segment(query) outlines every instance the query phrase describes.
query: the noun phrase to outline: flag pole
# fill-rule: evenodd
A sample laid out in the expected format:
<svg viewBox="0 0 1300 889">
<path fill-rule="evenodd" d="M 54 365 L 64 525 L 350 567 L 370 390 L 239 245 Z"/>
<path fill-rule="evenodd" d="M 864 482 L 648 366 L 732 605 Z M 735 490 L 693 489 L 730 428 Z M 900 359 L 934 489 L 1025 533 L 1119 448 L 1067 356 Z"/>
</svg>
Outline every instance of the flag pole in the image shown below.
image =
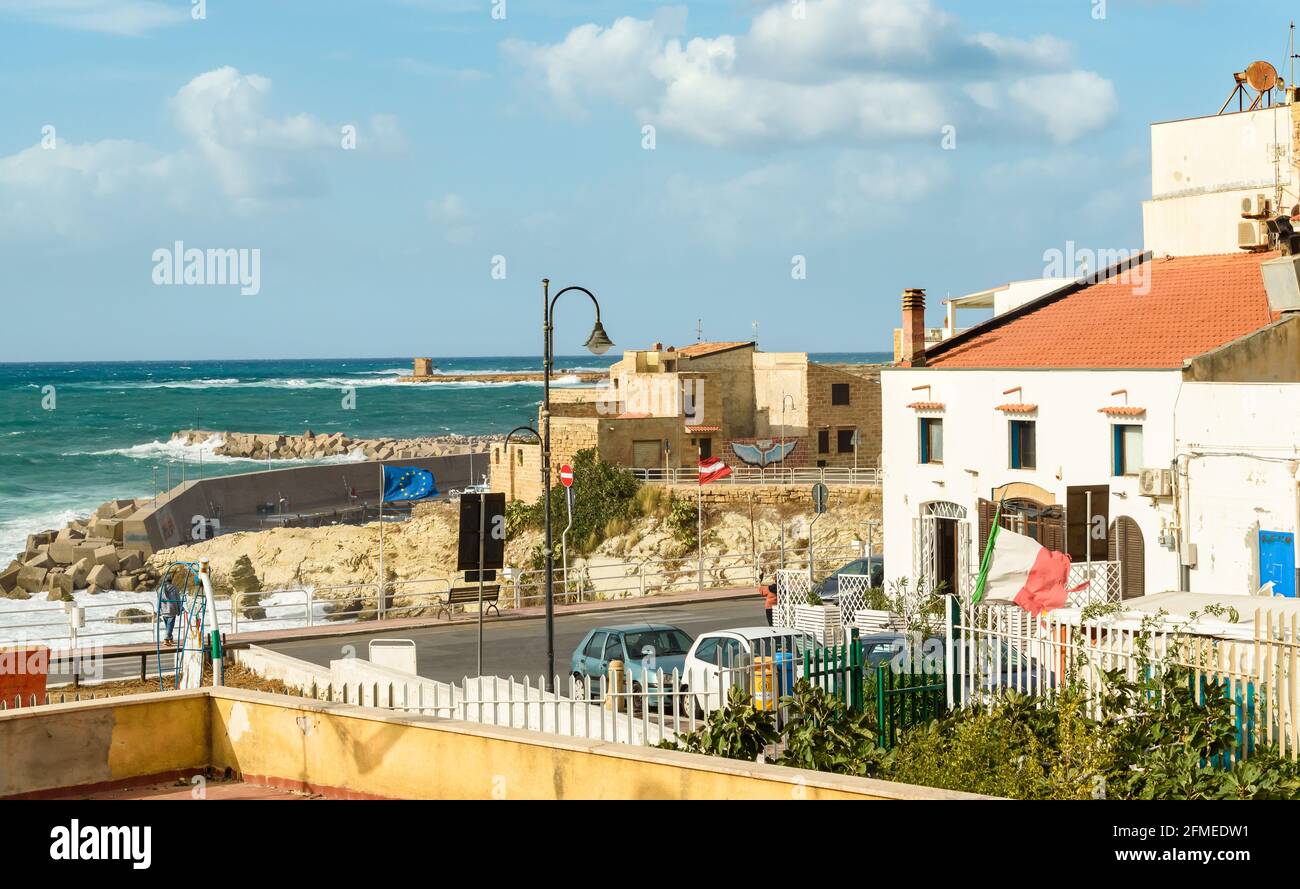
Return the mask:
<svg viewBox="0 0 1300 889">
<path fill-rule="evenodd" d="M 697 552 L 698 560 L 697 583 L 699 591 L 703 591 L 703 547 L 702 524 L 702 497 L 703 479 L 697 466 Z M 697 464 L 702 462 L 702 446 L 697 449 Z"/>
<path fill-rule="evenodd" d="M 381 461 L 381 482 L 379 492 L 379 572 L 379 581 L 377 597 L 377 619 L 382 619 L 383 603 L 384 565 L 383 530 L 382 506 L 384 501 L 384 468 Z"/>
</svg>

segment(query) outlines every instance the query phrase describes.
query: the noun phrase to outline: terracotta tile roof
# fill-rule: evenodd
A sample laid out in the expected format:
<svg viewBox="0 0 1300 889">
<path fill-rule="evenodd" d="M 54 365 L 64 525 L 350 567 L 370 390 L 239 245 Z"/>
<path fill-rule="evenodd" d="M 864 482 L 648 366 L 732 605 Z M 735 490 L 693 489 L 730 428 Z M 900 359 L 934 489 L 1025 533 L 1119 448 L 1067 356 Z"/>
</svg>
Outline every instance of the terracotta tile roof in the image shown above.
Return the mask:
<svg viewBox="0 0 1300 889">
<path fill-rule="evenodd" d="M 756 344 L 751 341 L 746 342 L 700 342 L 677 350 L 677 354 L 689 358 L 695 358 L 718 353 L 744 347 L 751 347 Z"/>
<path fill-rule="evenodd" d="M 1129 273 L 1095 283 L 1069 286 L 981 324 L 927 350 L 927 365 L 951 368 L 1057 367 L 1064 368 L 1179 368 L 1187 360 L 1264 327 L 1277 318 L 1270 310 L 1259 267 L 1261 262 L 1275 257 L 1275 253 L 1244 253 L 1147 260 Z"/>
<path fill-rule="evenodd" d="M 1119 405 L 1100 408 L 1098 412 L 1114 416 L 1139 416 L 1146 413 L 1146 408 L 1138 406 Z"/>
<path fill-rule="evenodd" d="M 1038 410 L 1038 404 L 1012 403 L 997 406 L 996 410 L 1007 413 L 1018 414 L 1025 414 L 1032 413 Z"/>
<path fill-rule="evenodd" d="M 937 402 L 913 402 L 906 407 L 916 410 L 938 411 L 944 409 L 944 404 Z"/>
</svg>

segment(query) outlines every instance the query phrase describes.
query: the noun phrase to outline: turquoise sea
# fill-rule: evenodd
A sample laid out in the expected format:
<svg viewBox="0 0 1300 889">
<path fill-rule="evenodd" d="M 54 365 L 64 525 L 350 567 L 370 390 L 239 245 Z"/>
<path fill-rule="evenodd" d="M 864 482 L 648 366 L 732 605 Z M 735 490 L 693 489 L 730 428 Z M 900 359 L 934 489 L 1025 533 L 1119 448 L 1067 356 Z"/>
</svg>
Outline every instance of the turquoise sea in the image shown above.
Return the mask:
<svg viewBox="0 0 1300 889">
<path fill-rule="evenodd" d="M 200 471 L 205 475 L 253 471 L 265 464 L 214 456 L 209 449 L 172 442 L 172 434 L 183 427 L 270 433 L 343 432 L 352 437 L 401 437 L 504 433 L 514 426 L 535 421 L 541 383 L 453 382 L 417 385 L 397 383 L 397 376 L 411 372 L 409 358 L 252 360 L 30 364 L 0 364 L 0 561 L 20 549 L 28 533 L 62 524 L 111 498 L 148 496 Z M 539 357 L 433 358 L 440 371 L 450 374 L 540 370 Z M 560 369 L 606 369 L 608 362 L 588 355 L 557 358 Z M 887 361 L 890 356 L 873 353 L 812 355 L 824 363 Z M 355 392 L 355 406 L 349 410 L 344 403 L 348 391 Z"/>
</svg>

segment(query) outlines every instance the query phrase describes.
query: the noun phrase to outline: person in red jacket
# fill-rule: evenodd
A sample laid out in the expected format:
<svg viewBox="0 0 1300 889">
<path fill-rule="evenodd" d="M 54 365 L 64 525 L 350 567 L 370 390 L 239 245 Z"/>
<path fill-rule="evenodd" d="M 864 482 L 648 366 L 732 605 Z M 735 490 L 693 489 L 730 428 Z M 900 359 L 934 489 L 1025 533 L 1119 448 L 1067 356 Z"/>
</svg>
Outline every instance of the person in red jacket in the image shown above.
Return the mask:
<svg viewBox="0 0 1300 889">
<path fill-rule="evenodd" d="M 764 606 L 766 618 L 768 626 L 773 626 L 773 610 L 777 603 L 777 589 L 775 581 L 766 585 L 760 585 L 759 591 L 764 597 Z"/>
</svg>

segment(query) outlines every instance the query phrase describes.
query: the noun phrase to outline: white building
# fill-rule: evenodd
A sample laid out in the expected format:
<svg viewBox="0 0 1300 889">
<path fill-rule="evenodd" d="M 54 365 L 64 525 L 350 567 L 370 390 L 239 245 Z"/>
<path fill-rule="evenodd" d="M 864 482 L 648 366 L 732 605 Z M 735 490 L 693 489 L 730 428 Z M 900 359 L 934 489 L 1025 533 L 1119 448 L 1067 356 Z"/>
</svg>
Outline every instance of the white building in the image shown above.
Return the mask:
<svg viewBox="0 0 1300 889">
<path fill-rule="evenodd" d="M 1300 107 L 1295 103 L 1250 111 L 1159 123 L 1151 126 L 1152 198 L 1142 204 L 1146 249 L 1158 257 L 1236 252 L 1247 243 L 1267 243 L 1261 200 L 1268 202 L 1273 212 L 1288 212 L 1299 201 L 1293 135 Z M 1243 209 L 1248 206 L 1251 218 L 1243 218 Z"/>
<path fill-rule="evenodd" d="M 1238 379 L 1254 375 L 1272 362 L 1259 351 L 1292 348 L 1300 318 L 1277 319 L 1261 278 L 1260 264 L 1274 255 L 1247 254 L 1159 260 L 1117 270 L 1099 283 L 1077 282 L 1006 313 L 915 355 L 912 365 L 882 371 L 883 443 L 885 486 L 886 563 L 893 578 L 908 573 L 965 590 L 976 568 L 995 503 L 1004 501 L 1004 523 L 1072 556 L 1073 561 L 1122 561 L 1126 596 L 1180 588 L 1182 564 L 1194 554 L 1181 547 L 1172 474 L 1176 457 L 1175 422 L 1183 389 L 1192 380 Z M 1152 496 L 1142 494 L 1139 476 L 1143 469 L 1163 470 L 1154 483 L 1169 482 Z M 913 293 L 905 314 L 904 332 L 920 312 Z"/>
</svg>

